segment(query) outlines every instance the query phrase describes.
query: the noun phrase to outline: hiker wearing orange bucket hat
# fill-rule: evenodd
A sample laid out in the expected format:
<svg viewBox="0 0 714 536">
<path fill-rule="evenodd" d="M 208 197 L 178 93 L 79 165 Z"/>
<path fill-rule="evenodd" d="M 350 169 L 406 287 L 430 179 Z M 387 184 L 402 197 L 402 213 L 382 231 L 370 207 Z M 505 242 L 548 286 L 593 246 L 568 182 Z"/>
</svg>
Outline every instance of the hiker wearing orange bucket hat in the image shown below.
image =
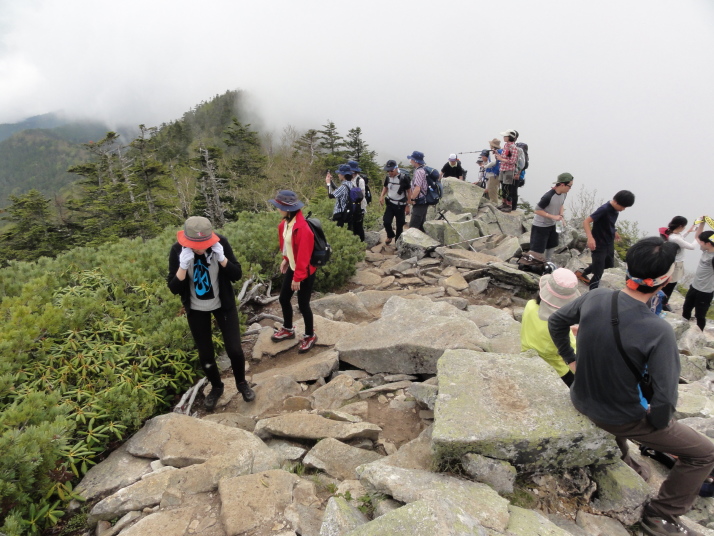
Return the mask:
<svg viewBox="0 0 714 536">
<path fill-rule="evenodd" d="M 216 363 L 211 331 L 212 317 L 216 320 L 224 340 L 226 352 L 230 360 L 237 388 L 246 402 L 253 401 L 256 395 L 245 380 L 245 359 L 241 344 L 238 314 L 232 283 L 239 280 L 242 275 L 241 265 L 236 258 L 226 237 L 214 233 L 210 220 L 204 217 L 194 216 L 187 219 L 182 230 L 177 232 L 177 242 L 170 248 L 167 284 L 172 293 L 180 296 L 186 315 L 189 327 L 198 351 L 200 363 L 212 387 L 204 402 L 205 408 L 211 412 L 225 389 Z"/>
</svg>

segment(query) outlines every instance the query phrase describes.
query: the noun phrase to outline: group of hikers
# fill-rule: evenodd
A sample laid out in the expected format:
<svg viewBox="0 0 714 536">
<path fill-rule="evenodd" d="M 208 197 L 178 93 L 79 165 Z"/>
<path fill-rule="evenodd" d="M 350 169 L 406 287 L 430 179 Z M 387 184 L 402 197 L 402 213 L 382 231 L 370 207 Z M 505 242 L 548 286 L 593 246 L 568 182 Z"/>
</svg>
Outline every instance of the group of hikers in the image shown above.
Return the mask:
<svg viewBox="0 0 714 536">
<path fill-rule="evenodd" d="M 614 265 L 614 244 L 619 238 L 615 226 L 619 213 L 634 204 L 635 194 L 623 189 L 584 220 L 583 227 L 593 262 L 581 272 L 559 267 L 541 277 L 537 298 L 527 303 L 522 316 L 521 342 L 523 350 L 533 349 L 552 366 L 569 389 L 573 406 L 600 428 L 614 435 L 625 462 L 647 480 L 648 468 L 635 462 L 628 452 L 627 440 L 673 456 L 675 461 L 657 496 L 645 505 L 641 526 L 648 534 L 699 534 L 683 525 L 678 517 L 688 511 L 714 466 L 714 442 L 674 419 L 680 372 L 680 359 L 673 327 L 653 312 L 652 298 L 660 292 L 668 299 L 683 273 L 683 252 L 699 243 L 702 253 L 696 273 L 685 299 L 683 317 L 689 319 L 694 309 L 697 326 L 703 331 L 714 291 L 714 231 L 703 231 L 705 217 L 700 218 L 684 235 L 688 220 L 677 215 L 658 237 L 643 238 L 628 249 L 626 256 L 626 282 L 621 291 L 598 287 L 605 269 Z M 241 347 L 237 308 L 232 283 L 242 278 L 241 268 L 226 237 L 215 233 L 207 217 L 188 217 L 169 253 L 168 287 L 181 298 L 203 370 L 212 387 L 204 402 L 205 410 L 214 410 L 224 388 L 216 362 L 211 330 L 213 318 L 221 331 L 237 388 L 247 403 L 257 396 L 245 379 L 245 358 Z M 298 292 L 298 307 L 305 325 L 298 351 L 303 354 L 313 348 L 317 340 L 310 303 L 317 267 L 310 263 L 316 237 L 301 211 L 304 204 L 293 191 L 281 190 L 270 202 L 282 216 L 278 229 L 278 243 L 282 258 L 280 270 L 284 276 L 279 299 L 284 323 L 272 335 L 274 343 L 296 337 L 291 299 Z M 387 245 L 400 236 L 410 215 L 409 226 L 423 231 L 432 170 L 426 168 L 423 152 L 414 151 L 407 157 L 413 168 L 411 174 L 390 159 L 383 168 L 386 174 L 380 195 Z M 571 173 L 561 173 L 536 205 L 527 257 L 534 263 L 549 263 L 559 242 L 565 200 L 575 180 Z M 503 149 L 496 140 L 478 157 L 490 201 L 497 202 L 491 194 L 501 186 L 501 210 L 508 212 L 516 207 L 523 170 L 517 168 L 516 131 L 505 131 Z M 325 177 L 329 196 L 335 199 L 333 220 L 364 240 L 364 217 L 368 188 L 356 161 L 338 166 L 339 187 L 333 183 L 331 172 Z M 464 180 L 466 173 L 453 153 L 436 179 L 451 176 Z M 580 295 L 578 280 L 588 285 L 589 292 Z M 685 237 L 694 231 L 695 241 L 686 243 Z M 498 163 L 498 174 L 494 176 L 491 160 Z"/>
</svg>

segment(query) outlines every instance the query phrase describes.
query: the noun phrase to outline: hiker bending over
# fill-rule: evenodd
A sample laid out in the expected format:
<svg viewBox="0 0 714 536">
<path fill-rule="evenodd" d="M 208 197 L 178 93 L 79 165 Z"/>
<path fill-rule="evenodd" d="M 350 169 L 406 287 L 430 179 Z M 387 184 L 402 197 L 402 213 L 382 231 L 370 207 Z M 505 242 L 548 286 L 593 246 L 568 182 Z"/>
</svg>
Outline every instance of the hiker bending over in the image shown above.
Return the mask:
<svg viewBox="0 0 714 536">
<path fill-rule="evenodd" d="M 569 173 L 561 173 L 557 178 L 555 185 L 543 195 L 535 208 L 530 237 L 530 255 L 541 262 L 552 261 L 552 255 L 559 242 L 558 222 L 563 222 L 564 202 L 573 184 L 573 176 Z"/>
<path fill-rule="evenodd" d="M 693 280 L 685 297 L 682 316 L 689 321 L 693 308 L 698 326 L 703 332 L 706 326 L 706 315 L 712 302 L 714 294 L 714 231 L 702 231 L 705 217 L 703 215 L 695 233 L 696 240 L 700 245 L 702 252 Z"/>
<path fill-rule="evenodd" d="M 447 163 L 445 163 L 441 170 L 439 179 L 446 177 L 452 177 L 457 178 L 460 180 L 464 180 L 464 171 L 460 161 L 457 157 L 457 155 L 452 153 L 449 156 Z"/>
<path fill-rule="evenodd" d="M 578 297 L 580 293 L 577 289 L 578 281 L 573 272 L 564 268 L 558 268 L 551 274 L 543 275 L 540 279 L 540 289 L 538 297 L 534 300 L 528 301 L 522 315 L 521 340 L 521 351 L 532 349 L 536 351 L 542 359 L 552 366 L 566 385 L 571 386 L 574 379 L 575 363 L 566 364 L 558 352 L 548 330 L 548 320 L 551 314 Z M 571 331 L 570 338 L 570 344 L 574 351 L 576 346 L 575 337 Z"/>
<path fill-rule="evenodd" d="M 627 252 L 627 282 L 623 290 L 597 289 L 587 293 L 552 314 L 549 320 L 549 331 L 559 352 L 568 363 L 576 361 L 577 369 L 570 393 L 572 404 L 596 425 L 615 436 L 625 462 L 636 470 L 637 466 L 627 454 L 627 439 L 632 440 L 656 450 L 677 456 L 677 461 L 660 487 L 658 495 L 650 501 L 643 511 L 642 526 L 648 534 L 698 534 L 683 527 L 678 517 L 689 511 L 703 483 L 714 467 L 714 445 L 711 440 L 673 419 L 677 404 L 680 369 L 679 351 L 673 327 L 653 313 L 646 304 L 651 296 L 665 285 L 671 276 L 677 247 L 657 237 L 648 237 L 634 244 Z M 639 388 L 646 367 L 651 380 L 650 410 L 646 410 L 640 402 Z M 577 355 L 570 343 L 570 326 L 578 324 Z"/>
<path fill-rule="evenodd" d="M 211 332 L 212 316 L 216 321 L 224 341 L 226 352 L 230 360 L 237 388 L 247 403 L 255 399 L 255 393 L 245 380 L 245 359 L 241 344 L 238 314 L 232 283 L 241 279 L 242 270 L 227 239 L 213 232 L 211 223 L 206 217 L 194 216 L 187 219 L 182 230 L 177 232 L 177 242 L 170 248 L 167 281 L 171 293 L 179 295 L 184 307 L 189 327 L 198 351 L 200 363 L 212 387 L 204 402 L 205 408 L 211 412 L 225 389 L 215 359 L 215 353 Z"/>
<path fill-rule="evenodd" d="M 672 293 L 675 288 L 678 281 L 683 277 L 684 273 L 683 258 L 684 260 L 685 250 L 694 250 L 697 244 L 696 239 L 689 243 L 684 239 L 695 230 L 696 224 L 694 224 L 683 236 L 682 233 L 687 225 L 688 221 L 684 216 L 675 216 L 668 225 L 667 227 L 659 229 L 660 235 L 664 240 L 677 244 L 679 247 L 675 260 L 675 269 L 669 283 L 663 289 L 665 296 L 662 302 L 662 309 L 666 311 L 673 311 L 668 303 Z"/>
<path fill-rule="evenodd" d="M 426 196 L 428 187 L 425 168 L 424 153 L 414 150 L 412 154 L 406 157 L 414 168 L 411 190 L 408 195 L 411 208 L 411 216 L 409 224 L 409 228 L 417 228 L 424 233 L 424 224 L 429 205 L 425 204 L 418 204 L 417 200 Z"/>
<path fill-rule="evenodd" d="M 384 227 L 387 235 L 386 244 L 390 244 L 394 240 L 398 239 L 402 232 L 408 208 L 408 195 L 411 183 L 409 175 L 405 170 L 400 170 L 395 160 L 388 160 L 383 169 L 387 172 L 380 197 L 380 205 L 385 206 L 385 210 L 383 218 Z M 396 232 L 391 228 L 394 220 L 396 224 Z"/>
<path fill-rule="evenodd" d="M 620 237 L 616 230 L 616 222 L 620 212 L 633 205 L 635 200 L 634 194 L 626 190 L 618 191 L 612 200 L 604 204 L 584 220 L 583 225 L 587 239 L 587 247 L 591 250 L 592 262 L 585 270 L 575 272 L 578 279 L 588 284 L 590 290 L 597 288 L 605 269 L 614 267 L 614 242 L 619 241 Z M 591 279 L 587 278 L 587 274 L 592 274 Z"/>
<path fill-rule="evenodd" d="M 283 315 L 283 327 L 275 332 L 271 338 L 274 342 L 295 338 L 295 330 L 293 324 L 293 312 L 290 300 L 296 290 L 298 294 L 298 308 L 303 316 L 305 331 L 300 343 L 298 353 L 308 352 L 316 343 L 317 337 L 314 331 L 313 314 L 310 305 L 310 300 L 316 276 L 316 267 L 310 264 L 314 246 L 314 235 L 303 215 L 301 209 L 304 205 L 293 191 L 282 190 L 269 202 L 278 209 L 282 217 L 278 230 L 279 244 L 283 259 L 279 268 L 284 277 L 279 300 Z"/>
</svg>

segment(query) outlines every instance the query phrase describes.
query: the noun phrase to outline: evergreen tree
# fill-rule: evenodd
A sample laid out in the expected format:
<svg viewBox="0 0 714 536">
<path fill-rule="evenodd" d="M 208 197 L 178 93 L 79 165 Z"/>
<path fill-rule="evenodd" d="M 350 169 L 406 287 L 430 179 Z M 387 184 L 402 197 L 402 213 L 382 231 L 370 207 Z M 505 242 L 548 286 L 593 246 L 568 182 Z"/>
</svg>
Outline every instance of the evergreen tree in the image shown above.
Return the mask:
<svg viewBox="0 0 714 536">
<path fill-rule="evenodd" d="M 226 209 L 224 202 L 226 195 L 226 179 L 218 175 L 218 162 L 223 154 L 219 148 L 199 146 L 198 155 L 191 160 L 191 169 L 198 173 L 197 180 L 198 190 L 194 199 L 193 214 L 204 214 L 213 224 L 217 228 L 222 228 L 226 221 Z"/>
<path fill-rule="evenodd" d="M 265 170 L 267 161 L 267 157 L 262 151 L 259 137 L 257 132 L 250 129 L 250 124 L 243 124 L 234 118 L 231 126 L 226 129 L 224 142 L 233 155 L 228 164 L 231 175 L 231 185 L 233 189 L 233 198 L 229 204 L 233 211 L 227 215 L 230 219 L 234 219 L 237 212 L 243 210 L 255 210 L 263 204 L 263 200 L 258 201 L 257 194 L 262 191 L 261 185 L 265 182 L 266 178 Z"/>
<path fill-rule="evenodd" d="M 343 137 L 339 135 L 334 122 L 328 120 L 327 124 L 323 126 L 323 130 L 318 131 L 320 141 L 318 145 L 323 154 L 323 161 L 325 167 L 332 170 L 341 164 L 345 163 L 348 158 L 348 151 L 345 150 L 346 145 Z"/>
<path fill-rule="evenodd" d="M 310 129 L 297 140 L 294 145 L 295 155 L 305 155 L 309 158 L 308 165 L 312 165 L 314 162 L 318 152 L 320 139 L 318 135 L 318 131 L 315 129 Z"/>
<path fill-rule="evenodd" d="M 52 257 L 71 246 L 66 234 L 56 223 L 50 207 L 51 200 L 42 196 L 38 190 L 33 189 L 21 196 L 10 196 L 11 205 L 3 210 L 4 215 L 0 219 L 11 223 L 10 228 L 0 233 L 0 260 L 4 263 L 10 260 L 31 261 L 43 256 Z"/>
</svg>

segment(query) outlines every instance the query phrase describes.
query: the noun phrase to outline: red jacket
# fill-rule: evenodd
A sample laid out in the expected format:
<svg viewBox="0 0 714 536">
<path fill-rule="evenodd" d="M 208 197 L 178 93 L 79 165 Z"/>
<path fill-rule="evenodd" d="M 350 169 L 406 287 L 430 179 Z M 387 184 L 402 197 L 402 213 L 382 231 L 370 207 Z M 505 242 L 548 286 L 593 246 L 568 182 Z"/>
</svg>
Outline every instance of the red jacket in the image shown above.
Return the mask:
<svg viewBox="0 0 714 536">
<path fill-rule="evenodd" d="M 301 282 L 316 271 L 316 267 L 310 265 L 310 261 L 314 247 L 314 235 L 300 210 L 295 216 L 295 221 L 292 231 L 292 247 L 296 265 L 292 281 Z M 283 235 L 286 221 L 282 220 L 278 228 L 279 244 L 281 253 L 283 252 L 284 242 Z M 284 254 L 283 259 L 288 260 Z"/>
</svg>

